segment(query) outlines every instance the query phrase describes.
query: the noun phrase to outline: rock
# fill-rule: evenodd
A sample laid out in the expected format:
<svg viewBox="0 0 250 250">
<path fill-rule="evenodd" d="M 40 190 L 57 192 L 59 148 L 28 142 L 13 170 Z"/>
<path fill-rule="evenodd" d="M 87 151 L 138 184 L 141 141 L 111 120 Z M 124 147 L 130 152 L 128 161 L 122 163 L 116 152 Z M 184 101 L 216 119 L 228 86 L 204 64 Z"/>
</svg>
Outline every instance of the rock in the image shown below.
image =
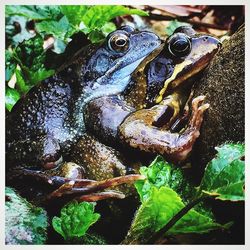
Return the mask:
<svg viewBox="0 0 250 250">
<path fill-rule="evenodd" d="M 206 101 L 210 104 L 210 108 L 206 112 L 201 129 L 201 134 L 194 147 L 192 153 L 191 161 L 193 166 L 200 169 L 203 171 L 205 166 L 215 155 L 215 147 L 226 142 L 244 142 L 245 138 L 244 136 L 245 130 L 244 117 L 245 95 L 245 70 L 245 29 L 243 25 L 228 41 L 223 44 L 221 49 L 214 58 L 209 66 L 205 71 L 201 78 L 196 84 L 195 96 L 202 95 L 206 95 Z"/>
</svg>

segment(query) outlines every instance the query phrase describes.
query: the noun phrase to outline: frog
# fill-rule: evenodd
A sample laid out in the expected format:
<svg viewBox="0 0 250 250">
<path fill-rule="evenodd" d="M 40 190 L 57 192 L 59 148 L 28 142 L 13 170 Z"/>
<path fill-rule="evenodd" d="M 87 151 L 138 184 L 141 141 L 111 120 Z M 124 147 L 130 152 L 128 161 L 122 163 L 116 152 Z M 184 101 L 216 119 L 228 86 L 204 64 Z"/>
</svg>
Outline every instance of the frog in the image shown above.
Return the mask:
<svg viewBox="0 0 250 250">
<path fill-rule="evenodd" d="M 103 182 L 97 184 L 94 180 L 85 180 L 82 168 L 77 165 L 66 166 L 65 171 L 59 169 L 68 158 L 73 146 L 86 132 L 84 109 L 91 100 L 106 95 L 121 93 L 130 81 L 132 73 L 142 60 L 162 44 L 162 40 L 154 33 L 149 31 L 139 31 L 129 26 L 123 26 L 109 34 L 101 44 L 92 44 L 82 49 L 74 60 L 67 62 L 67 65 L 54 75 L 46 79 L 34 87 L 22 98 L 17 102 L 8 116 L 6 122 L 7 127 L 6 134 L 7 179 L 14 179 L 20 175 L 33 178 L 39 181 L 43 181 L 59 189 L 48 197 L 57 197 L 65 193 L 79 193 L 81 187 L 84 194 L 90 187 L 90 194 L 94 189 L 102 190 L 107 187 L 117 185 L 127 178 L 128 182 L 142 177 L 137 176 L 107 180 L 103 188 Z M 97 199 L 105 197 L 111 197 L 114 193 L 105 195 L 99 195 Z M 94 182 L 97 189 L 92 187 Z M 65 176 L 58 176 L 57 173 L 62 174 Z"/>
<path fill-rule="evenodd" d="M 205 96 L 200 96 L 193 98 L 193 79 L 204 70 L 221 47 L 220 41 L 216 38 L 206 34 L 199 34 L 189 26 L 183 26 L 176 29 L 172 35 L 160 46 L 144 59 L 132 74 L 131 80 L 124 91 L 116 95 L 105 96 L 92 100 L 86 107 L 84 114 L 87 129 L 89 133 L 79 140 L 72 156 L 74 161 L 85 166 L 87 175 L 98 179 L 131 173 L 139 173 L 140 161 L 148 155 L 152 157 L 158 154 L 163 156 L 168 161 L 179 165 L 187 160 L 192 150 L 193 145 L 199 136 L 199 132 L 205 112 L 209 107 L 209 103 L 205 103 Z M 140 160 L 127 163 L 131 158 Z M 130 168 L 126 168 L 129 163 Z"/>
</svg>

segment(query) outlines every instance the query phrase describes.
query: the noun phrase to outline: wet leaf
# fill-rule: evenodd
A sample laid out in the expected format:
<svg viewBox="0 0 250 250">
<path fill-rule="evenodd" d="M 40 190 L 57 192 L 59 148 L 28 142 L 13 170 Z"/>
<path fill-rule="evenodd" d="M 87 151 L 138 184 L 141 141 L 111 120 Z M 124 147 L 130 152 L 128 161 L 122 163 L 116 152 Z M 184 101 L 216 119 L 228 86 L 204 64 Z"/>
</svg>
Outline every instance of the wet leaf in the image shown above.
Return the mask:
<svg viewBox="0 0 250 250">
<path fill-rule="evenodd" d="M 168 163 L 159 155 L 149 166 L 140 168 L 140 174 L 147 176 L 146 180 L 137 181 L 135 185 L 140 197 L 142 203 L 137 212 L 125 240 L 125 244 L 144 243 L 155 233 L 168 223 L 172 218 L 194 198 L 196 194 L 196 190 L 192 184 L 186 179 L 184 173 L 179 169 Z M 215 229 L 224 228 L 224 226 L 217 223 L 214 220 L 213 214 L 211 213 L 210 208 L 201 203 L 197 207 L 197 205 L 183 216 L 177 223 L 166 232 L 169 235 L 191 233 L 205 233 Z"/>
<path fill-rule="evenodd" d="M 245 196 L 244 186 L 245 180 L 245 163 L 243 159 L 245 154 L 245 146 L 242 144 L 228 144 L 215 148 L 219 152 L 216 156 L 207 166 L 205 170 L 204 176 L 199 187 L 199 191 L 207 194 L 212 196 L 216 196 L 216 199 L 227 200 L 235 201 L 244 200 Z"/>
<path fill-rule="evenodd" d="M 12 111 L 11 110 L 15 104 L 20 98 L 20 96 L 19 92 L 15 89 L 13 89 L 8 87 L 6 88 L 5 99 L 5 105 L 8 111 Z"/>
<path fill-rule="evenodd" d="M 142 203 L 137 212 L 124 242 L 124 244 L 139 244 L 146 243 L 151 236 L 169 222 L 174 215 L 176 214 L 185 206 L 178 194 L 170 188 L 165 186 L 159 188 L 153 187 L 151 189 L 150 196 L 144 201 Z M 205 233 L 218 228 L 223 228 L 223 226 L 215 222 L 210 218 L 205 215 L 201 214 L 193 209 L 192 209 L 187 213 L 171 228 L 167 231 L 167 235 L 183 234 L 188 233 Z"/>
<path fill-rule="evenodd" d="M 100 218 L 100 214 L 94 212 L 95 203 L 85 202 L 78 203 L 77 201 L 72 201 L 64 206 L 61 210 L 61 214 L 60 217 L 53 217 L 52 221 L 52 225 L 55 230 L 56 231 L 63 236 L 66 241 L 75 237 L 82 237 L 86 232 L 92 224 L 93 224 Z"/>
</svg>

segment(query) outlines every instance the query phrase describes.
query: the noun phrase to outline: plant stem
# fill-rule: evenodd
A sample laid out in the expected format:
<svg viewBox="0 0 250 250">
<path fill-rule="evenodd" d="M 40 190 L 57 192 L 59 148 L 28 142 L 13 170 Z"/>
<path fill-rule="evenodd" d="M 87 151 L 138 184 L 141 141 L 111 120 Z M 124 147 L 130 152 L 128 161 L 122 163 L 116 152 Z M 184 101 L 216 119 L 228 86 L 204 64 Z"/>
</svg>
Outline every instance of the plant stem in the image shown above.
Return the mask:
<svg viewBox="0 0 250 250">
<path fill-rule="evenodd" d="M 148 241 L 147 244 L 153 244 L 163 235 L 172 227 L 176 224 L 176 222 L 180 219 L 191 209 L 200 202 L 205 199 L 209 197 L 205 195 L 203 195 L 199 197 L 190 202 L 187 206 L 183 207 L 166 225 L 154 234 L 153 235 Z"/>
</svg>

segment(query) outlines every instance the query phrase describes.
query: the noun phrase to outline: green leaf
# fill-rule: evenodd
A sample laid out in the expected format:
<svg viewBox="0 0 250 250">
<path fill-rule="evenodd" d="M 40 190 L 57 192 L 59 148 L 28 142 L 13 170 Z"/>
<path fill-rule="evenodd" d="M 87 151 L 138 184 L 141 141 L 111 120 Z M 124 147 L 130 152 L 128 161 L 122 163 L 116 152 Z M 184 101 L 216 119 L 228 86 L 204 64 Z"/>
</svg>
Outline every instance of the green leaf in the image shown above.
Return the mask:
<svg viewBox="0 0 250 250">
<path fill-rule="evenodd" d="M 93 30 L 93 31 L 89 33 L 88 38 L 92 43 L 98 43 L 104 39 L 105 37 L 105 36 L 103 32 L 99 30 Z"/>
<path fill-rule="evenodd" d="M 244 144 L 228 144 L 215 148 L 218 152 L 217 156 L 212 161 L 207 164 L 203 178 L 199 187 L 199 191 L 207 194 L 212 196 L 216 196 L 216 199 L 227 200 L 235 201 L 244 200 L 245 194 L 244 188 L 245 178 L 245 163 L 243 159 L 245 154 L 245 148 Z"/>
<path fill-rule="evenodd" d="M 93 29 L 97 29 L 102 27 L 105 23 L 118 16 L 129 15 L 133 15 L 131 14 L 146 16 L 148 15 L 147 12 L 137 9 L 131 9 L 123 6 L 117 5 L 96 5 L 94 6 L 93 6 L 87 10 L 84 16 L 82 16 L 82 20 L 86 26 L 93 30 Z"/>
<path fill-rule="evenodd" d="M 45 57 L 43 46 L 43 39 L 39 34 L 33 38 L 29 40 L 24 42 L 18 46 L 13 54 L 16 61 L 21 67 L 21 72 L 18 72 L 17 77 L 19 77 L 18 86 L 21 87 L 21 91 L 25 93 L 33 86 L 43 80 L 54 74 L 55 70 L 47 70 L 44 65 Z M 27 89 L 26 90 L 22 87 L 26 85 Z"/>
<path fill-rule="evenodd" d="M 84 5 L 78 6 L 80 5 L 61 5 L 60 8 L 63 14 L 67 17 L 69 21 L 72 25 L 77 26 L 79 25 L 82 20 L 83 22 L 83 17 L 88 9 L 90 8 L 90 6 Z"/>
<path fill-rule="evenodd" d="M 178 193 L 184 201 L 186 203 L 190 201 L 195 196 L 196 190 L 191 180 L 189 180 L 184 172 L 181 168 L 177 167 L 170 163 L 166 162 L 162 156 L 157 156 L 153 162 L 147 167 L 140 167 L 140 173 L 148 178 L 142 181 L 141 180 L 136 182 L 135 185 L 142 201 L 148 196 L 150 192 L 150 188 L 153 186 L 159 188 L 163 186 L 168 186 Z"/>
<path fill-rule="evenodd" d="M 8 15 L 19 15 L 24 16 L 30 19 L 37 19 L 37 20 L 41 19 L 45 19 L 46 17 L 47 16 L 42 13 L 39 13 L 36 9 L 34 5 L 9 5 L 5 6 L 5 14 Z"/>
<path fill-rule="evenodd" d="M 59 39 L 64 40 L 69 37 L 74 33 L 74 31 L 69 22 L 66 16 L 64 16 L 58 21 L 48 20 L 50 21 L 43 21 L 39 23 L 37 23 L 36 27 L 37 31 L 43 33 L 51 35 Z"/>
<path fill-rule="evenodd" d="M 148 15 L 147 12 L 137 9 L 131 9 L 124 6 L 116 5 L 106 5 L 84 6 L 76 6 L 69 5 L 67 6 L 61 6 L 61 10 L 65 16 L 67 16 L 69 22 L 75 26 L 79 26 L 80 23 L 83 22 L 85 26 L 89 27 L 89 32 L 98 29 L 102 28 L 105 24 L 106 23 L 112 19 L 118 16 L 127 15 L 133 15 L 131 14 L 146 16 Z"/>
<path fill-rule="evenodd" d="M 60 13 L 59 14 L 59 10 L 58 6 L 53 5 L 49 6 L 35 5 L 8 5 L 6 6 L 5 7 L 5 14 L 8 15 L 18 15 L 23 16 L 29 19 L 37 20 L 52 19 L 56 18 Z"/>
<path fill-rule="evenodd" d="M 8 111 L 12 111 L 11 110 L 15 104 L 20 98 L 20 96 L 19 92 L 15 89 L 13 89 L 8 87 L 6 88 L 5 99 L 5 105 Z"/>
<path fill-rule="evenodd" d="M 27 28 L 27 18 L 26 18 L 22 16 L 11 16 L 6 18 L 5 33 L 6 31 L 7 42 L 11 44 L 12 45 L 16 46 L 22 42 L 31 38 L 35 36 L 35 34 L 28 31 Z M 16 26 L 17 22 L 19 26 L 19 29 L 16 28 L 17 24 Z"/>
<path fill-rule="evenodd" d="M 27 93 L 30 88 L 27 86 L 26 85 L 25 81 L 22 74 L 21 70 L 17 69 L 16 70 L 15 72 L 16 76 L 16 84 L 17 88 L 21 94 L 23 94 Z"/>
<path fill-rule="evenodd" d="M 168 36 L 171 36 L 175 30 L 176 29 L 181 26 L 190 26 L 190 24 L 189 23 L 181 22 L 180 22 L 176 20 L 171 20 L 173 21 L 170 21 L 166 29 L 166 32 Z"/>
<path fill-rule="evenodd" d="M 112 22 L 108 22 L 106 23 L 105 23 L 101 29 L 102 33 L 105 35 L 106 38 L 107 35 L 115 30 L 116 30 L 116 25 Z"/>
<path fill-rule="evenodd" d="M 151 236 L 169 222 L 171 218 L 181 210 L 185 206 L 178 194 L 170 188 L 165 186 L 158 188 L 152 186 L 150 195 L 142 204 L 136 213 L 136 214 L 125 240 L 123 243 L 126 244 L 135 244 L 146 243 Z M 210 218 L 206 216 L 199 213 L 192 208 L 188 213 L 183 216 L 167 233 L 167 235 L 171 235 L 187 233 L 205 233 L 211 230 L 216 229 L 224 227 L 223 226 L 215 222 Z"/>
<path fill-rule="evenodd" d="M 7 81 L 8 82 L 11 78 L 15 71 L 17 64 L 14 58 L 13 59 L 13 55 L 11 51 L 5 50 L 5 81 Z"/>
<path fill-rule="evenodd" d="M 82 237 L 86 232 L 92 224 L 93 224 L 100 218 L 100 214 L 96 213 L 94 213 L 94 208 L 95 204 L 94 203 L 84 202 L 79 203 L 76 201 L 72 201 L 64 206 L 61 210 L 61 216 L 59 217 L 53 217 L 52 221 L 52 225 L 55 230 L 56 231 L 61 235 L 63 236 L 66 241 L 75 237 Z"/>
<path fill-rule="evenodd" d="M 150 195 L 151 188 L 154 186 L 158 188 L 168 185 L 169 182 L 171 177 L 171 165 L 165 162 L 165 161 L 161 156 L 157 156 L 155 160 L 147 167 L 141 167 L 140 169 L 140 173 L 148 178 L 144 181 L 145 180 L 140 180 L 135 183 L 135 186 L 140 197 L 141 201 L 143 201 L 147 199 Z"/>
<path fill-rule="evenodd" d="M 20 44 L 15 50 L 13 54 L 14 57 L 18 64 L 22 67 L 23 66 L 27 66 L 28 70 L 32 70 L 36 71 L 38 69 L 42 66 L 45 59 L 44 51 L 43 46 L 43 39 L 40 35 L 36 35 L 36 36 Z"/>
<path fill-rule="evenodd" d="M 146 177 L 146 180 L 141 180 L 136 182 L 135 185 L 140 197 L 142 203 L 136 214 L 126 238 L 125 244 L 146 243 L 151 236 L 163 227 L 182 209 L 193 200 L 196 194 L 196 190 L 194 186 L 185 176 L 184 171 L 166 162 L 163 157 L 159 156 L 147 167 L 140 167 L 140 173 Z M 191 233 L 205 233 L 212 230 L 224 227 L 214 221 L 214 217 L 210 208 L 201 203 L 199 203 L 176 222 L 167 232 L 168 235 Z"/>
<path fill-rule="evenodd" d="M 33 86 L 38 83 L 47 78 L 53 75 L 56 72 L 53 70 L 47 70 L 43 68 L 42 68 L 38 70 L 34 72 L 35 71 L 30 71 L 28 72 L 28 76 L 29 82 L 28 80 L 28 85 Z"/>
</svg>

